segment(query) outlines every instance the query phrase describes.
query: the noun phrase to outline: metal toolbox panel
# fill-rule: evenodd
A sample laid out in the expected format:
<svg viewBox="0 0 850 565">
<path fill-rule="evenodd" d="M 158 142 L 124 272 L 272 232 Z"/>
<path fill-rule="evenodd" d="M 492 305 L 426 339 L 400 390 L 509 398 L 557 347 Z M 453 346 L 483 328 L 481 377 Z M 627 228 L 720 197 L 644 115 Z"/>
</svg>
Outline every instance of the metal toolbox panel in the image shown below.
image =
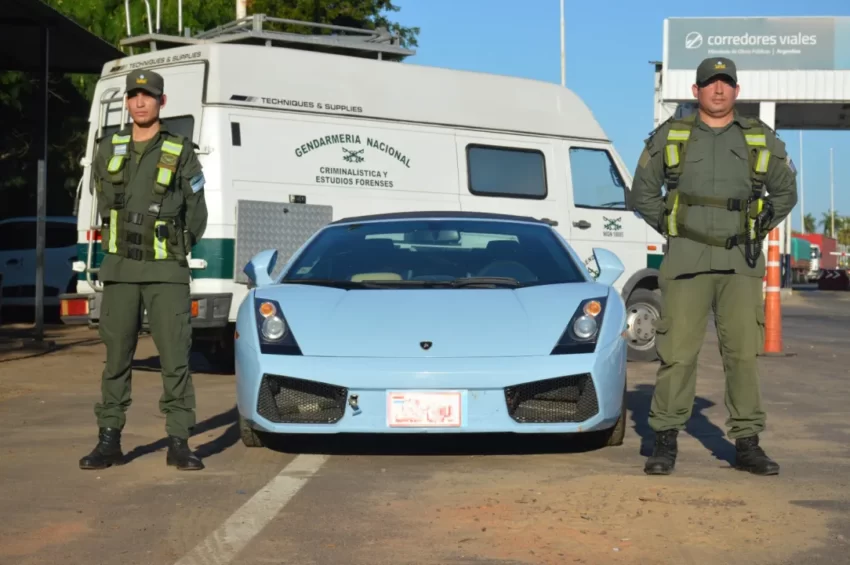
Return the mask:
<svg viewBox="0 0 850 565">
<path fill-rule="evenodd" d="M 234 277 L 235 282 L 246 284 L 250 282 L 243 271 L 244 267 L 256 253 L 266 249 L 277 249 L 279 254 L 271 277 L 277 276 L 288 259 L 318 230 L 332 221 L 333 206 L 244 200 L 237 201 Z"/>
</svg>

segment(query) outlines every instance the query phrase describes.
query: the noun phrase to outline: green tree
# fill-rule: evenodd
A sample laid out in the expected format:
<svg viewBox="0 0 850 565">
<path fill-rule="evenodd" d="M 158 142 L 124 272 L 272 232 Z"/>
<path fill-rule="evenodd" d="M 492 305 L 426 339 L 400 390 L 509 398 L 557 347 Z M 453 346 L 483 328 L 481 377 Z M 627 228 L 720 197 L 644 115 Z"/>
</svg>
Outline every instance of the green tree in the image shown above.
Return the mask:
<svg viewBox="0 0 850 565">
<path fill-rule="evenodd" d="M 820 223 L 823 228 L 823 233 L 828 236 L 833 238 L 844 229 L 848 219 L 842 216 L 837 211 L 835 214 L 835 233 L 831 233 L 832 221 L 832 214 L 828 211 L 822 213 L 822 215 Z"/>
<path fill-rule="evenodd" d="M 817 229 L 817 223 L 816 219 L 813 214 L 809 213 L 804 216 L 804 226 L 803 233 L 815 233 Z"/>
</svg>

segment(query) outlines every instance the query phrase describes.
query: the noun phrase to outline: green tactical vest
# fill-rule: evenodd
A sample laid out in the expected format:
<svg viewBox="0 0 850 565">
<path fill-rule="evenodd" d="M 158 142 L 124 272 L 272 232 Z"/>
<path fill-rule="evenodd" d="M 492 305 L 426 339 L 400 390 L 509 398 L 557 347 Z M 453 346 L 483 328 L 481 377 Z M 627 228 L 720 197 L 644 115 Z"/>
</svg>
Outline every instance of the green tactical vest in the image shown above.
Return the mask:
<svg viewBox="0 0 850 565">
<path fill-rule="evenodd" d="M 750 133 L 744 134 L 746 144 L 749 148 L 748 155 L 752 188 L 751 197 L 745 200 L 741 199 L 700 196 L 681 193 L 676 189 L 682 173 L 682 166 L 687 149 L 687 145 L 696 115 L 692 115 L 671 121 L 664 150 L 664 172 L 667 189 L 665 214 L 668 237 L 684 237 L 704 244 L 732 249 L 737 245 L 756 242 L 764 235 L 757 232 L 756 219 L 763 211 L 765 182 L 771 153 L 767 146 L 763 127 L 759 119 L 747 118 L 751 125 Z M 703 206 L 723 209 L 740 214 L 740 231 L 726 239 L 698 232 L 687 227 L 687 214 L 689 206 Z"/>
<path fill-rule="evenodd" d="M 108 242 L 104 249 L 107 253 L 141 261 L 178 261 L 181 265 L 186 263 L 183 228 L 180 218 L 160 218 L 163 199 L 172 187 L 183 146 L 183 138 L 163 131 L 165 138 L 161 145 L 156 175 L 147 205 L 147 213 L 140 213 L 125 209 L 125 189 L 129 181 L 127 165 L 131 134 L 121 135 L 120 131 L 112 136 L 112 154 L 107 165 L 107 180 L 114 188 L 114 199 L 109 209 L 109 217 L 104 219 L 102 233 L 108 233 Z"/>
</svg>

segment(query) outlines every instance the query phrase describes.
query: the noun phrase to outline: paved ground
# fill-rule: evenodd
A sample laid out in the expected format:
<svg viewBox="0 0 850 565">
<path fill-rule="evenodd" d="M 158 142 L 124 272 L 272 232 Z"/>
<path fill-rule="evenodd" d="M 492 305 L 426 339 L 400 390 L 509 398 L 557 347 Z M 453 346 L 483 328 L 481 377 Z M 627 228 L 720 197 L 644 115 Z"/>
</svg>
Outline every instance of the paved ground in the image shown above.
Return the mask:
<svg viewBox="0 0 850 565">
<path fill-rule="evenodd" d="M 850 417 L 850 350 L 846 347 L 850 314 L 850 294 L 799 292 L 783 306 L 785 350 L 797 356 L 762 359 L 763 393 L 770 420 L 762 444 L 783 465 L 780 477 L 758 478 L 728 468 L 734 448 L 724 435 L 723 375 L 711 324 L 703 350 L 693 422 L 680 442 L 682 454 L 674 477 L 646 477 L 642 472 L 642 444 L 652 442 L 646 423 L 655 365 L 630 365 L 629 426 L 625 446 L 585 453 L 568 439 L 494 438 L 320 438 L 263 449 L 245 449 L 237 432 L 232 376 L 204 374 L 200 362 L 196 369 L 200 426 L 191 443 L 208 465 L 202 473 L 181 473 L 164 466 L 163 419 L 156 409 L 160 389 L 156 353 L 150 339 L 143 339 L 137 354 L 133 404 L 123 441 L 131 463 L 104 471 L 80 472 L 76 461 L 93 447 L 96 430 L 92 413 L 104 351 L 95 333 L 83 328 L 48 332 L 58 346 L 53 352 L 0 351 L 0 564 L 58 563 L 190 565 L 209 564 L 417 564 L 421 563 L 518 564 L 843 564 L 850 549 Z"/>
</svg>

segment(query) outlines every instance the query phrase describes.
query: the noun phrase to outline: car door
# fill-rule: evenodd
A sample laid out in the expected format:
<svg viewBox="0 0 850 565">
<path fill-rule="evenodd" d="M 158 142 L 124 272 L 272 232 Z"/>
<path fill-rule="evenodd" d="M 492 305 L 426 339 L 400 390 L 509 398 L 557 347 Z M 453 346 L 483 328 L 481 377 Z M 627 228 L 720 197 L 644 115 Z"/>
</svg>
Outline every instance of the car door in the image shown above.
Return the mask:
<svg viewBox="0 0 850 565">
<path fill-rule="evenodd" d="M 642 218 L 629 208 L 626 183 L 607 145 L 588 142 L 568 142 L 566 166 L 571 195 L 570 204 L 570 242 L 592 272 L 598 270 L 591 251 L 595 247 L 605 248 L 616 254 L 625 266 L 625 272 L 615 285 L 619 291 L 630 275 L 647 266 L 647 255 L 646 224 Z"/>
</svg>

